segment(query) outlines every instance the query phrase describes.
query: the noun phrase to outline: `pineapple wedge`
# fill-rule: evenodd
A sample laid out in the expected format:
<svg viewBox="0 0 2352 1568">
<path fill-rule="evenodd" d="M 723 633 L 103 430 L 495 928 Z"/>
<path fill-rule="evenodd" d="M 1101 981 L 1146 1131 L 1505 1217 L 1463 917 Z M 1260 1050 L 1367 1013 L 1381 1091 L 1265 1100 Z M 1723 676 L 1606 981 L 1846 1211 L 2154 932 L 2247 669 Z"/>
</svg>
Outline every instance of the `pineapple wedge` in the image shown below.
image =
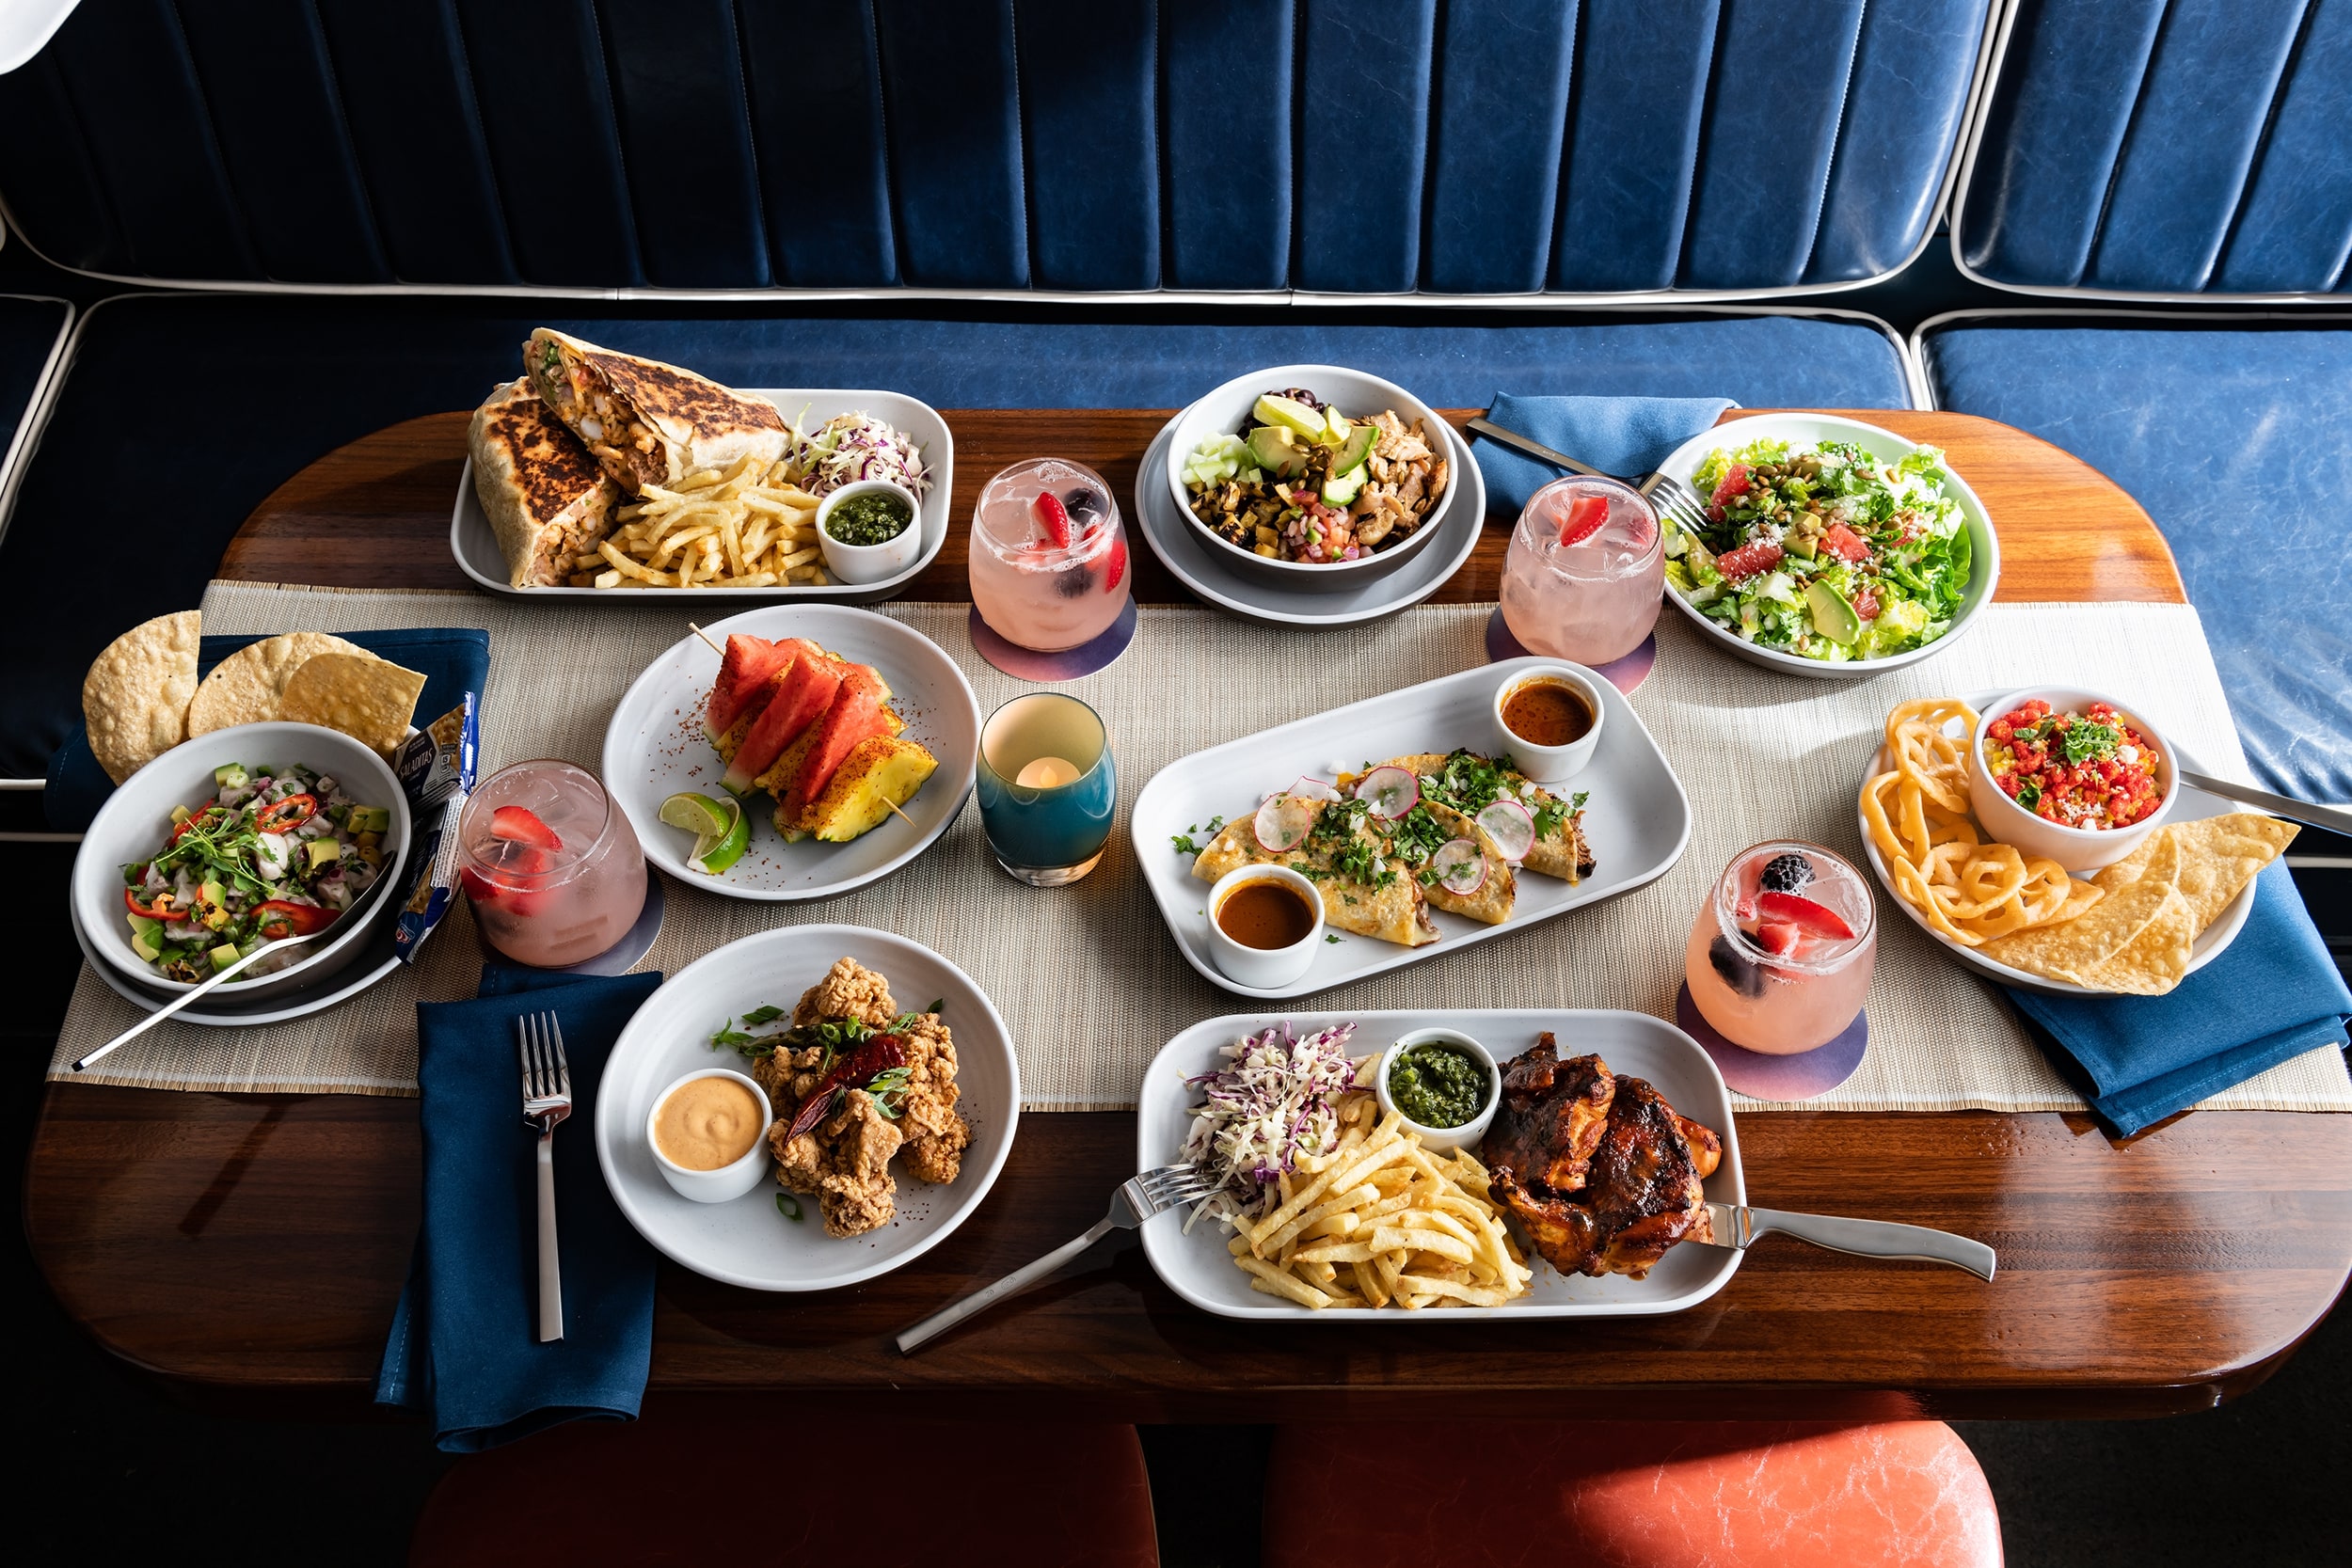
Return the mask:
<svg viewBox="0 0 2352 1568">
<path fill-rule="evenodd" d="M 937 768 L 937 761 L 924 747 L 894 736 L 872 736 L 855 745 L 803 820 L 818 840 L 837 843 L 851 841 L 890 818 L 892 806 L 911 800 Z"/>
</svg>

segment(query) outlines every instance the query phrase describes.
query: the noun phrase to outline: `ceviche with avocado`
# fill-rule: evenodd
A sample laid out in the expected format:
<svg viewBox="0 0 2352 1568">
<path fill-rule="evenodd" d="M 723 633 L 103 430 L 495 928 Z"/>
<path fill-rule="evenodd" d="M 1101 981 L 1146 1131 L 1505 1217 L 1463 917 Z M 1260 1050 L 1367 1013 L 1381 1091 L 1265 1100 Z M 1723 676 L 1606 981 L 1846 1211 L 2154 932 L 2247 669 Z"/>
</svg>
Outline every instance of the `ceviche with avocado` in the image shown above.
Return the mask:
<svg viewBox="0 0 2352 1568">
<path fill-rule="evenodd" d="M 175 806 L 170 832 L 152 859 L 124 866 L 126 915 L 134 949 L 163 979 L 199 982 L 268 942 L 325 930 L 358 901 L 384 872 L 390 808 L 354 800 L 336 779 L 296 764 L 278 768 L 231 763 L 215 769 L 215 797 L 194 809 Z M 282 966 L 275 956 L 258 960 L 227 984 L 237 984 Z"/>
<path fill-rule="evenodd" d="M 1769 439 L 1710 452 L 1692 477 L 1692 487 L 1708 499 L 1708 525 L 1695 535 L 1664 517 L 1667 585 L 1701 614 L 1756 646 L 1835 663 L 1884 657 L 1931 643 L 1951 629 L 1970 581 L 1971 538 L 1959 502 L 1943 488 L 1947 476 L 1940 450 L 1921 446 L 1895 463 L 1883 462 L 1853 443 L 1827 440 L 1806 449 L 1786 441 Z"/>
</svg>

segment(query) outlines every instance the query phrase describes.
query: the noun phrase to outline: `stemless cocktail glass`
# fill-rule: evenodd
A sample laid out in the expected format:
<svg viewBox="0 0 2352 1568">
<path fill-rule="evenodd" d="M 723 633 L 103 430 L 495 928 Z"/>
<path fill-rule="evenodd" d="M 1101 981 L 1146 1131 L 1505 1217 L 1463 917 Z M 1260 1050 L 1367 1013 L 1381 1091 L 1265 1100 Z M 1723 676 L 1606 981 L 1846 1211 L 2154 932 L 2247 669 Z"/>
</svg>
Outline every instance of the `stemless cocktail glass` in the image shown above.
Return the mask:
<svg viewBox="0 0 2352 1568">
<path fill-rule="evenodd" d="M 1574 477 L 1549 483 L 1531 496 L 1517 523 L 1507 551 L 1500 596 L 1502 614 L 1513 636 L 1533 653 L 1593 666 L 1629 655 L 1649 635 L 1660 611 L 1663 588 L 1662 542 L 1656 511 L 1631 487 L 1607 479 Z"/>
<path fill-rule="evenodd" d="M 980 492 L 976 507 L 968 559 L 974 604 L 989 627 L 1016 646 L 1039 652 L 1059 652 L 1085 644 L 1110 628 L 1129 600 L 1128 546 L 1119 507 L 1107 483 L 1090 468 L 1063 459 L 1042 458 L 1018 463 L 994 476 Z"/>
<path fill-rule="evenodd" d="M 485 939 L 503 956 L 526 966 L 555 968 L 583 962 L 612 948 L 632 928 L 642 911 L 647 889 L 643 852 L 628 822 L 593 775 L 567 761 L 546 759 L 515 764 L 485 780 L 469 797 L 458 826 L 460 878 Z M 501 808 L 515 808 L 527 816 L 500 816 Z"/>
<path fill-rule="evenodd" d="M 1848 862 L 1825 849 L 1798 841 L 1776 841 L 1751 847 L 1733 858 L 1697 913 L 1686 949 L 1686 978 L 1692 1002 L 1715 1031 L 1736 1045 L 1766 1054 L 1796 1054 L 1820 1047 L 1839 1036 L 1863 1009 L 1875 962 L 1875 906 L 1866 882 Z"/>
</svg>

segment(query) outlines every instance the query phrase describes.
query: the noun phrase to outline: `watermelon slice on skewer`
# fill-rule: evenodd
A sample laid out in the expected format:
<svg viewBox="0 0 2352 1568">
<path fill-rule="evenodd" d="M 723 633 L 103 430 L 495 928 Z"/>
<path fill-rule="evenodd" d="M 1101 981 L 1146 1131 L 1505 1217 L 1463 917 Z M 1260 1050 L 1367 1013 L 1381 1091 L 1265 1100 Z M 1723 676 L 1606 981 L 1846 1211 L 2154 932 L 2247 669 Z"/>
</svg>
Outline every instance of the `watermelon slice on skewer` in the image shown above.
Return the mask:
<svg viewBox="0 0 2352 1568">
<path fill-rule="evenodd" d="M 810 643 L 795 640 L 801 652 L 770 680 L 771 694 L 737 747 L 722 780 L 723 786 L 739 797 L 753 791 L 755 782 L 801 735 L 827 712 L 852 667 L 836 660 Z"/>
<path fill-rule="evenodd" d="M 753 705 L 768 701 L 770 681 L 795 655 L 793 647 L 743 634 L 731 634 L 727 639 L 721 671 L 707 703 L 705 724 L 706 736 L 715 743 L 727 735 Z"/>
</svg>

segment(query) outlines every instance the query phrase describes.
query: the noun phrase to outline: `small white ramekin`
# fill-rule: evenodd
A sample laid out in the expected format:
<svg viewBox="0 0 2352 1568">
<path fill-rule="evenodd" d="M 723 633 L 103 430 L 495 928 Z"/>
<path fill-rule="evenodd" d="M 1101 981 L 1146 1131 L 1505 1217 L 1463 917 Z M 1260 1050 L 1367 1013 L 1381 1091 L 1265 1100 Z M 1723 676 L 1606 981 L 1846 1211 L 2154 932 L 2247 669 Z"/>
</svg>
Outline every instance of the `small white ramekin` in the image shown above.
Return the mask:
<svg viewBox="0 0 2352 1568">
<path fill-rule="evenodd" d="M 774 1120 L 771 1103 L 758 1084 L 748 1076 L 724 1068 L 712 1068 L 687 1074 L 665 1088 L 648 1112 L 645 1126 L 646 1143 L 658 1168 L 673 1189 L 692 1202 L 725 1203 L 755 1190 L 766 1178 L 771 1161 L 767 1132 Z M 669 1098 L 687 1084 L 713 1077 L 727 1078 L 749 1089 L 759 1107 L 764 1127 L 745 1154 L 727 1165 L 710 1170 L 693 1170 L 678 1165 L 662 1153 L 654 1126 Z"/>
<path fill-rule="evenodd" d="M 1248 863 L 1226 874 L 1212 887 L 1207 907 L 1210 952 L 1220 970 L 1240 985 L 1260 989 L 1275 989 L 1290 984 L 1304 974 L 1323 944 L 1326 932 L 1326 905 L 1313 881 L 1288 866 Z M 1238 943 L 1223 930 L 1216 918 L 1224 901 L 1239 887 L 1256 881 L 1273 881 L 1287 886 L 1306 899 L 1315 917 L 1310 932 L 1296 942 L 1281 949 L 1261 949 Z"/>
<path fill-rule="evenodd" d="M 1538 784 L 1560 784 L 1582 770 L 1591 761 L 1604 727 L 1607 709 L 1599 692 L 1600 677 L 1583 666 L 1567 661 L 1549 661 L 1518 670 L 1496 689 L 1492 707 L 1492 723 L 1499 752 L 1509 755 L 1520 772 Z M 1565 684 L 1577 688 L 1589 705 L 1595 719 L 1585 735 L 1565 746 L 1540 746 L 1515 734 L 1502 720 L 1507 700 L 1523 686 L 1544 682 Z"/>
<path fill-rule="evenodd" d="M 2178 759 L 2166 736 L 2127 705 L 2105 694 L 2066 688 L 2037 688 L 2009 692 L 1984 709 L 1970 737 L 1969 797 L 1986 838 L 2052 861 L 2069 872 L 2096 870 L 2126 858 L 2168 817 L 2179 792 Z M 2073 828 L 2053 823 L 2018 805 L 1994 781 L 1985 760 L 1984 744 L 1989 725 L 2035 698 L 2047 703 L 2054 712 L 2080 711 L 2094 703 L 2106 703 L 2153 743 L 2158 752 L 2159 806 L 2141 821 L 2112 830 Z"/>
<path fill-rule="evenodd" d="M 876 479 L 851 482 L 825 495 L 818 510 L 816 523 L 828 571 L 841 582 L 854 584 L 880 582 L 898 575 L 913 564 L 921 553 L 922 516 L 920 500 L 906 487 L 891 481 Z M 882 544 L 870 546 L 850 545 L 835 539 L 829 530 L 829 519 L 837 504 L 848 498 L 873 493 L 885 493 L 900 499 L 909 508 L 909 521 L 899 533 Z"/>
<path fill-rule="evenodd" d="M 1400 1037 L 1382 1053 L 1375 1069 L 1375 1093 L 1383 1112 L 1404 1116 L 1404 1127 L 1417 1134 L 1423 1148 L 1433 1152 L 1445 1152 L 1480 1143 L 1499 1109 L 1501 1071 L 1490 1052 L 1478 1040 L 1458 1031 L 1438 1027 L 1415 1030 Z M 1405 1051 L 1422 1044 L 1434 1044 L 1458 1051 L 1483 1065 L 1488 1079 L 1483 1110 L 1470 1121 L 1453 1129 L 1431 1128 L 1405 1116 L 1391 1099 L 1388 1077 L 1397 1057 Z"/>
</svg>

